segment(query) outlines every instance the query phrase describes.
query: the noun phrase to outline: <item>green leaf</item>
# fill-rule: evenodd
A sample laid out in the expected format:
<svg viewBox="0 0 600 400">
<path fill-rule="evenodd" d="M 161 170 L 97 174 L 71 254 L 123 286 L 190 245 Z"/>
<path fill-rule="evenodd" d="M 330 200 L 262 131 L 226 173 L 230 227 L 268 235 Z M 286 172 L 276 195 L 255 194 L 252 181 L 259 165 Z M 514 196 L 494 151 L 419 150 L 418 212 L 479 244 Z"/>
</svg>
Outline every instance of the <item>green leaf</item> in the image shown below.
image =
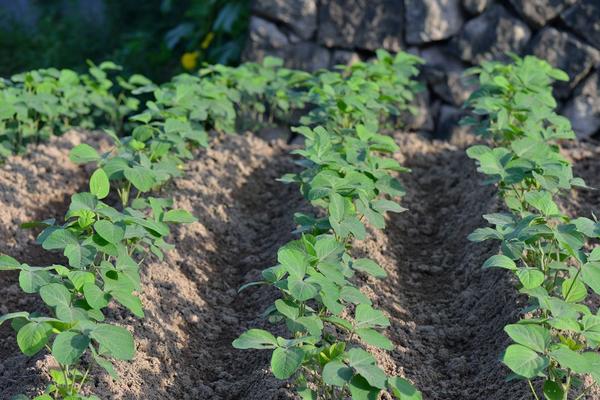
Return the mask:
<svg viewBox="0 0 600 400">
<path fill-rule="evenodd" d="M 535 377 L 542 373 L 548 365 L 549 362 L 547 358 L 539 355 L 534 351 L 527 347 L 517 344 L 513 344 L 508 347 L 504 353 L 502 361 L 506 365 L 516 374 L 524 377 L 530 379 Z"/>
<path fill-rule="evenodd" d="M 0 271 L 13 270 L 20 269 L 22 264 L 15 259 L 7 255 L 0 255 Z"/>
<path fill-rule="evenodd" d="M 104 170 L 100 168 L 95 171 L 92 175 L 90 179 L 89 185 L 90 189 L 90 193 L 94 194 L 98 199 L 102 199 L 108 196 L 110 189 L 110 185 L 108 177 Z"/>
<path fill-rule="evenodd" d="M 353 261 L 351 265 L 353 269 L 365 273 L 369 274 L 377 278 L 385 278 L 387 275 L 386 271 L 374 261 L 366 258 L 360 258 L 362 259 L 357 259 Z"/>
<path fill-rule="evenodd" d="M 370 328 L 360 328 L 356 330 L 356 334 L 367 344 L 386 350 L 394 350 L 394 345 L 387 337 L 375 330 Z"/>
<path fill-rule="evenodd" d="M 352 400 L 378 400 L 381 389 L 371 386 L 365 378 L 359 375 L 355 375 L 352 379 L 349 385 L 350 393 L 351 391 Z"/>
<path fill-rule="evenodd" d="M 394 395 L 398 400 L 422 400 L 422 396 L 421 392 L 416 389 L 409 381 L 400 377 L 390 377 L 387 382 L 390 389 Z"/>
<path fill-rule="evenodd" d="M 582 281 L 578 279 L 576 280 L 572 279 L 568 279 L 563 282 L 561 288 L 563 296 L 566 302 L 573 303 L 577 303 L 583 300 L 587 297 L 587 291 L 586 287 Z"/>
<path fill-rule="evenodd" d="M 48 341 L 52 333 L 52 326 L 48 323 L 29 322 L 20 329 L 17 334 L 17 343 L 21 351 L 28 356 L 32 356 L 42 349 Z"/>
<path fill-rule="evenodd" d="M 352 368 L 347 366 L 339 360 L 332 360 L 324 366 L 322 374 L 324 382 L 328 385 L 332 385 L 342 387 L 350 382 L 354 374 Z"/>
<path fill-rule="evenodd" d="M 301 279 L 305 276 L 309 263 L 305 253 L 296 248 L 295 248 L 288 244 L 278 250 L 277 257 L 279 263 L 283 266 L 293 279 Z"/>
<path fill-rule="evenodd" d="M 387 377 L 385 374 L 376 364 L 375 358 L 371 354 L 364 350 L 359 348 L 352 348 L 347 353 L 348 360 L 351 367 L 355 369 L 357 373 L 358 373 L 367 380 L 370 385 L 381 389 L 385 388 Z"/>
<path fill-rule="evenodd" d="M 0 326 L 5 322 L 12 319 L 21 318 L 28 318 L 30 313 L 26 312 L 14 312 L 12 313 L 8 313 L 1 316 L 0 317 Z"/>
<path fill-rule="evenodd" d="M 90 272 L 84 271 L 70 271 L 67 275 L 69 279 L 73 284 L 76 290 L 81 290 L 83 286 L 87 283 L 95 283 L 95 275 Z"/>
<path fill-rule="evenodd" d="M 85 299 L 89 306 L 95 309 L 101 309 L 107 306 L 109 297 L 108 294 L 104 293 L 95 283 L 87 283 L 83 285 L 83 291 Z"/>
<path fill-rule="evenodd" d="M 106 324 L 99 324 L 90 332 L 90 337 L 100 344 L 100 354 L 107 353 L 116 359 L 123 360 L 132 360 L 135 353 L 134 341 L 131 333 L 124 328 L 117 326 Z"/>
<path fill-rule="evenodd" d="M 551 193 L 544 191 L 537 192 L 538 191 L 526 192 L 525 199 L 528 204 L 540 211 L 543 215 L 548 216 L 560 214 L 560 210 L 556 204 L 552 199 Z"/>
<path fill-rule="evenodd" d="M 382 327 L 386 327 L 390 325 L 390 321 L 381 310 L 374 309 L 371 305 L 367 304 L 358 304 L 355 311 L 356 327 L 358 328 L 379 326 Z"/>
<path fill-rule="evenodd" d="M 290 378 L 295 373 L 302 363 L 304 356 L 304 352 L 301 348 L 295 347 L 286 348 L 278 347 L 273 352 L 271 360 L 271 369 L 275 377 L 282 380 Z"/>
<path fill-rule="evenodd" d="M 63 306 L 69 306 L 71 302 L 71 294 L 67 288 L 63 285 L 58 283 L 51 283 L 40 288 L 39 293 L 43 301 L 48 305 L 52 307 Z"/>
<path fill-rule="evenodd" d="M 563 400 L 564 396 L 564 391 L 561 384 L 551 380 L 545 380 L 543 387 L 543 392 L 546 400 Z"/>
<path fill-rule="evenodd" d="M 600 294 L 600 262 L 588 262 L 582 266 L 581 274 L 583 282 L 589 286 L 596 294 Z"/>
<path fill-rule="evenodd" d="M 41 287 L 51 282 L 52 276 L 48 271 L 44 270 L 38 270 L 31 268 L 33 269 L 22 270 L 19 274 L 19 284 L 22 290 L 26 293 L 34 293 L 38 292 Z"/>
<path fill-rule="evenodd" d="M 128 309 L 135 315 L 140 318 L 143 318 L 144 316 L 143 306 L 141 300 L 136 296 L 124 290 L 114 290 L 109 293 L 117 301 Z"/>
<path fill-rule="evenodd" d="M 587 359 L 581 354 L 572 350 L 565 346 L 561 346 L 555 350 L 550 353 L 551 357 L 555 358 L 558 362 L 562 368 L 568 368 L 572 370 L 577 373 L 587 373 L 591 369 Z"/>
<path fill-rule="evenodd" d="M 318 292 L 317 288 L 312 284 L 308 282 L 301 279 L 297 280 L 293 280 L 289 279 L 289 289 L 290 293 L 296 300 L 301 301 L 306 301 L 316 296 Z"/>
<path fill-rule="evenodd" d="M 198 221 L 192 214 L 185 210 L 179 209 L 174 210 L 170 210 L 166 212 L 163 218 L 163 222 L 186 223 L 192 223 Z"/>
<path fill-rule="evenodd" d="M 543 272 L 538 270 L 534 268 L 519 268 L 516 274 L 520 281 L 526 289 L 533 289 L 540 286 L 544 282 L 545 276 Z"/>
<path fill-rule="evenodd" d="M 99 161 L 100 157 L 98 153 L 94 148 L 87 144 L 81 144 L 74 147 L 70 152 L 69 157 L 71 161 L 77 164 L 82 164 L 90 162 Z"/>
<path fill-rule="evenodd" d="M 94 223 L 94 229 L 98 234 L 103 239 L 112 244 L 120 243 L 123 239 L 125 234 L 125 229 L 123 225 L 118 223 L 114 224 L 109 221 L 105 220 L 101 220 Z"/>
<path fill-rule="evenodd" d="M 484 262 L 483 268 L 490 268 L 494 267 L 507 269 L 516 271 L 517 267 L 514 261 L 508 257 L 503 255 L 493 255 Z"/>
<path fill-rule="evenodd" d="M 550 331 L 543 327 L 538 325 L 528 324 L 513 324 L 505 326 L 504 331 L 517 343 L 527 347 L 537 352 L 542 353 L 545 351 L 550 343 L 551 339 Z"/>
<path fill-rule="evenodd" d="M 68 230 L 64 229 L 56 229 L 49 234 L 42 243 L 42 247 L 46 250 L 50 250 L 63 249 L 69 245 L 78 245 L 79 243 L 76 236 Z"/>
<path fill-rule="evenodd" d="M 52 346 L 52 354 L 59 363 L 69 365 L 73 364 L 78 361 L 81 356 L 86 349 L 90 342 L 90 340 L 87 336 L 71 331 L 64 331 L 57 335 Z"/>
<path fill-rule="evenodd" d="M 238 338 L 234 340 L 232 344 L 234 348 L 241 349 L 273 349 L 277 347 L 277 341 L 275 337 L 269 332 L 261 329 L 250 329 L 242 334 Z"/>
<path fill-rule="evenodd" d="M 126 179 L 133 184 L 133 186 L 142 192 L 147 192 L 151 190 L 155 183 L 153 176 L 150 170 L 146 168 L 136 166 L 132 168 L 128 168 L 124 170 L 124 174 Z"/>
</svg>

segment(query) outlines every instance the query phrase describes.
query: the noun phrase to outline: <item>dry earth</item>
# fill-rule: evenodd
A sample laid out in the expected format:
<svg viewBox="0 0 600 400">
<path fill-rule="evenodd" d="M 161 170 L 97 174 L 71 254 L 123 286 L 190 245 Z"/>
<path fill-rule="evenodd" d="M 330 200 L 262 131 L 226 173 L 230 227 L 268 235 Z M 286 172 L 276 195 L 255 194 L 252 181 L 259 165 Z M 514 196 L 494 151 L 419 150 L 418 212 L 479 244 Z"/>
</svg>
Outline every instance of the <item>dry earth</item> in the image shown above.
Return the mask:
<svg viewBox="0 0 600 400">
<path fill-rule="evenodd" d="M 286 384 L 273 379 L 268 373 L 268 355 L 263 352 L 235 351 L 229 344 L 244 329 L 265 325 L 259 315 L 276 294 L 268 288 L 253 288 L 238 296 L 236 288 L 259 275 L 260 270 L 274 263 L 277 248 L 291 238 L 293 212 L 307 208 L 296 188 L 274 180 L 295 167 L 289 153 L 291 147 L 279 142 L 266 142 L 250 135 L 222 137 L 189 164 L 187 174 L 164 190 L 175 199 L 176 205 L 194 212 L 200 222 L 176 228 L 170 241 L 176 245 L 163 262 L 148 262 L 143 271 L 145 318 L 142 322 L 119 310 L 111 310 L 110 318 L 135 332 L 137 351 L 135 361 L 117 365 L 122 378 L 116 382 L 97 370 L 89 388 L 103 399 L 294 399 Z M 397 134 L 401 150 L 396 157 L 413 170 L 402 177 L 408 193 L 402 204 L 411 211 L 389 217 L 386 231 L 373 233 L 367 241 L 356 244 L 356 252 L 375 258 L 389 273 L 388 279 L 361 281 L 362 288 L 391 318 L 392 328 L 387 332 L 396 345 L 396 351 L 378 354 L 378 359 L 387 372 L 408 377 L 424 392 L 424 398 L 437 400 L 526 399 L 530 396 L 523 382 L 504 383 L 506 372 L 497 359 L 508 340 L 501 327 L 517 318 L 520 302 L 506 273 L 481 271 L 482 261 L 497 250 L 492 244 L 470 244 L 465 237 L 484 222 L 480 215 L 499 209 L 493 188 L 480 185 L 481 177 L 463 151 L 471 139 L 458 137 L 453 143 L 433 142 L 414 134 Z M 69 195 L 82 188 L 90 171 L 72 165 L 67 158 L 68 147 L 96 138 L 71 132 L 24 157 L 13 157 L 0 167 L 0 251 L 35 265 L 55 261 L 34 244 L 32 233 L 18 229 L 18 224 L 31 219 L 58 217 L 66 211 Z M 20 355 L 9 326 L 0 327 L 0 399 L 22 392 L 34 394 L 45 386 L 50 359 L 45 353 L 31 359 Z M 591 186 L 600 187 L 600 146 L 580 142 L 564 151 L 576 164 L 576 170 Z M 2 273 L 0 312 L 41 308 L 35 298 L 20 294 L 15 274 Z M 567 211 L 588 216 L 600 203 L 598 191 L 577 192 L 562 201 Z"/>
</svg>

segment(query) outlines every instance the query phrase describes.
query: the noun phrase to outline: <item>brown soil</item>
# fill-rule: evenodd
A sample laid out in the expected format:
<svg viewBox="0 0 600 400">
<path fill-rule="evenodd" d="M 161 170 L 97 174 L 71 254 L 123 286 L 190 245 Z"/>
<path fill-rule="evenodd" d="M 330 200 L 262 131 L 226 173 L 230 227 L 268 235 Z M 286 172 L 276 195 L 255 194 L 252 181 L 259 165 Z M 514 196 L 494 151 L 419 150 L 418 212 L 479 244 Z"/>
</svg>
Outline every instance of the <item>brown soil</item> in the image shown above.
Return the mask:
<svg viewBox="0 0 600 400">
<path fill-rule="evenodd" d="M 146 318 L 140 322 L 121 310 L 111 310 L 111 318 L 134 331 L 138 350 L 134 361 L 117 365 L 122 378 L 116 382 L 97 370 L 89 388 L 103 399 L 252 399 L 270 400 L 295 398 L 286 385 L 269 376 L 267 352 L 237 351 L 229 343 L 246 328 L 265 326 L 259 314 L 270 304 L 276 294 L 268 288 L 254 288 L 237 295 L 236 288 L 258 276 L 260 270 L 274 263 L 277 248 L 291 238 L 293 212 L 307 207 L 295 188 L 278 183 L 274 179 L 295 168 L 288 153 L 291 148 L 279 142 L 269 143 L 248 135 L 223 137 L 189 164 L 186 175 L 165 190 L 176 199 L 176 206 L 191 210 L 200 222 L 174 229 L 171 241 L 177 246 L 163 261 L 147 263 L 143 272 Z M 482 261 L 497 250 L 493 244 L 470 244 L 465 236 L 485 222 L 480 215 L 499 209 L 493 187 L 480 186 L 481 177 L 463 151 L 470 139 L 458 139 L 453 143 L 432 142 L 418 136 L 399 134 L 396 138 L 402 148 L 397 158 L 414 171 L 402 177 L 408 192 L 402 203 L 411 211 L 390 217 L 385 232 L 373 232 L 369 240 L 356 244 L 356 251 L 376 259 L 389 273 L 387 280 L 364 280 L 361 287 L 390 317 L 393 325 L 387 333 L 397 346 L 395 352 L 378 354 L 380 363 L 389 373 L 407 376 L 424 392 L 424 398 L 437 400 L 524 399 L 531 398 L 523 382 L 504 383 L 507 372 L 497 359 L 508 341 L 501 327 L 517 318 L 520 302 L 507 275 L 501 271 L 481 271 Z M 49 261 L 32 242 L 30 234 L 11 227 L 18 221 L 63 214 L 68 196 L 84 184 L 87 172 L 71 165 L 66 156 L 70 141 L 77 144 L 78 136 L 66 136 L 24 158 L 13 157 L 0 170 L 0 250 L 34 264 Z M 49 357 L 42 355 L 30 360 L 19 354 L 10 327 L 0 327 L 0 399 L 21 392 L 34 393 L 44 386 Z M 565 152 L 577 162 L 577 171 L 592 186 L 600 187 L 600 147 L 582 143 Z M 14 275 L 3 273 L 1 311 L 39 307 L 34 299 L 20 295 Z M 565 201 L 567 209 L 585 216 L 599 204 L 598 192 L 581 192 Z"/>
</svg>

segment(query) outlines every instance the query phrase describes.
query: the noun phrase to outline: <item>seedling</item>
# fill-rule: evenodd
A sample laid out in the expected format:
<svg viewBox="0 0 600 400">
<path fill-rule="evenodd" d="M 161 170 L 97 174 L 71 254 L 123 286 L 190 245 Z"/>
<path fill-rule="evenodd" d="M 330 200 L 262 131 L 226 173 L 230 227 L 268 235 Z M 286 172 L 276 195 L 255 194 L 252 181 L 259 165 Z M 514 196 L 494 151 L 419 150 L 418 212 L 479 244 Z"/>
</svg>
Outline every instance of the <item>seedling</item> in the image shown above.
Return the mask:
<svg viewBox="0 0 600 400">
<path fill-rule="evenodd" d="M 590 309 L 588 290 L 600 295 L 600 248 L 590 246 L 589 241 L 600 238 L 600 222 L 584 217 L 572 218 L 564 214 L 554 199 L 576 187 L 586 187 L 583 179 L 573 176 L 571 163 L 559 153 L 558 142 L 575 138 L 568 120 L 554 113 L 556 102 L 552 95 L 551 81 L 569 79 L 565 73 L 536 58 L 528 56 L 524 58 L 515 57 L 512 64 L 486 62 L 470 71 L 479 77 L 480 87 L 471 97 L 468 103 L 480 119 L 466 120 L 476 125 L 480 133 L 491 139 L 492 147 L 477 144 L 466 151 L 469 156 L 477 161 L 480 171 L 488 176 L 487 183 L 496 184 L 508 212 L 485 215 L 485 219 L 494 227 L 479 228 L 468 237 L 472 241 L 497 240 L 501 245 L 501 252 L 485 261 L 483 268 L 502 268 L 513 272 L 519 284 L 519 292 L 529 297 L 528 305 L 523 311 L 524 317 L 516 323 L 505 326 L 505 331 L 514 342 L 503 352 L 502 361 L 513 373 L 512 377 L 526 380 L 535 399 L 541 398 L 540 391 L 531 383 L 542 379 L 541 392 L 547 400 L 582 399 L 588 391 L 600 381 L 600 318 L 598 311 Z M 582 376 L 590 374 L 595 383 L 584 388 Z"/>
</svg>

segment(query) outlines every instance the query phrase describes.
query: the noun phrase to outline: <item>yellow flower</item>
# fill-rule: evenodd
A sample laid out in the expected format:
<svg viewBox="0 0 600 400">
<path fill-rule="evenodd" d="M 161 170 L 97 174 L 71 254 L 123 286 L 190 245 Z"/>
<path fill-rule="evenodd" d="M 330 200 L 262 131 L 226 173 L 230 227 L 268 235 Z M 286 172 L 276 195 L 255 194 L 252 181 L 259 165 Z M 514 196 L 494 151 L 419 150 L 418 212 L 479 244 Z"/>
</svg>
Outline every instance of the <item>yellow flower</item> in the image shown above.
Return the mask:
<svg viewBox="0 0 600 400">
<path fill-rule="evenodd" d="M 199 52 L 197 51 L 193 51 L 195 52 L 187 52 L 182 55 L 181 60 L 181 64 L 183 68 L 189 71 L 189 70 L 193 70 L 197 65 L 198 58 L 199 56 Z"/>
</svg>

